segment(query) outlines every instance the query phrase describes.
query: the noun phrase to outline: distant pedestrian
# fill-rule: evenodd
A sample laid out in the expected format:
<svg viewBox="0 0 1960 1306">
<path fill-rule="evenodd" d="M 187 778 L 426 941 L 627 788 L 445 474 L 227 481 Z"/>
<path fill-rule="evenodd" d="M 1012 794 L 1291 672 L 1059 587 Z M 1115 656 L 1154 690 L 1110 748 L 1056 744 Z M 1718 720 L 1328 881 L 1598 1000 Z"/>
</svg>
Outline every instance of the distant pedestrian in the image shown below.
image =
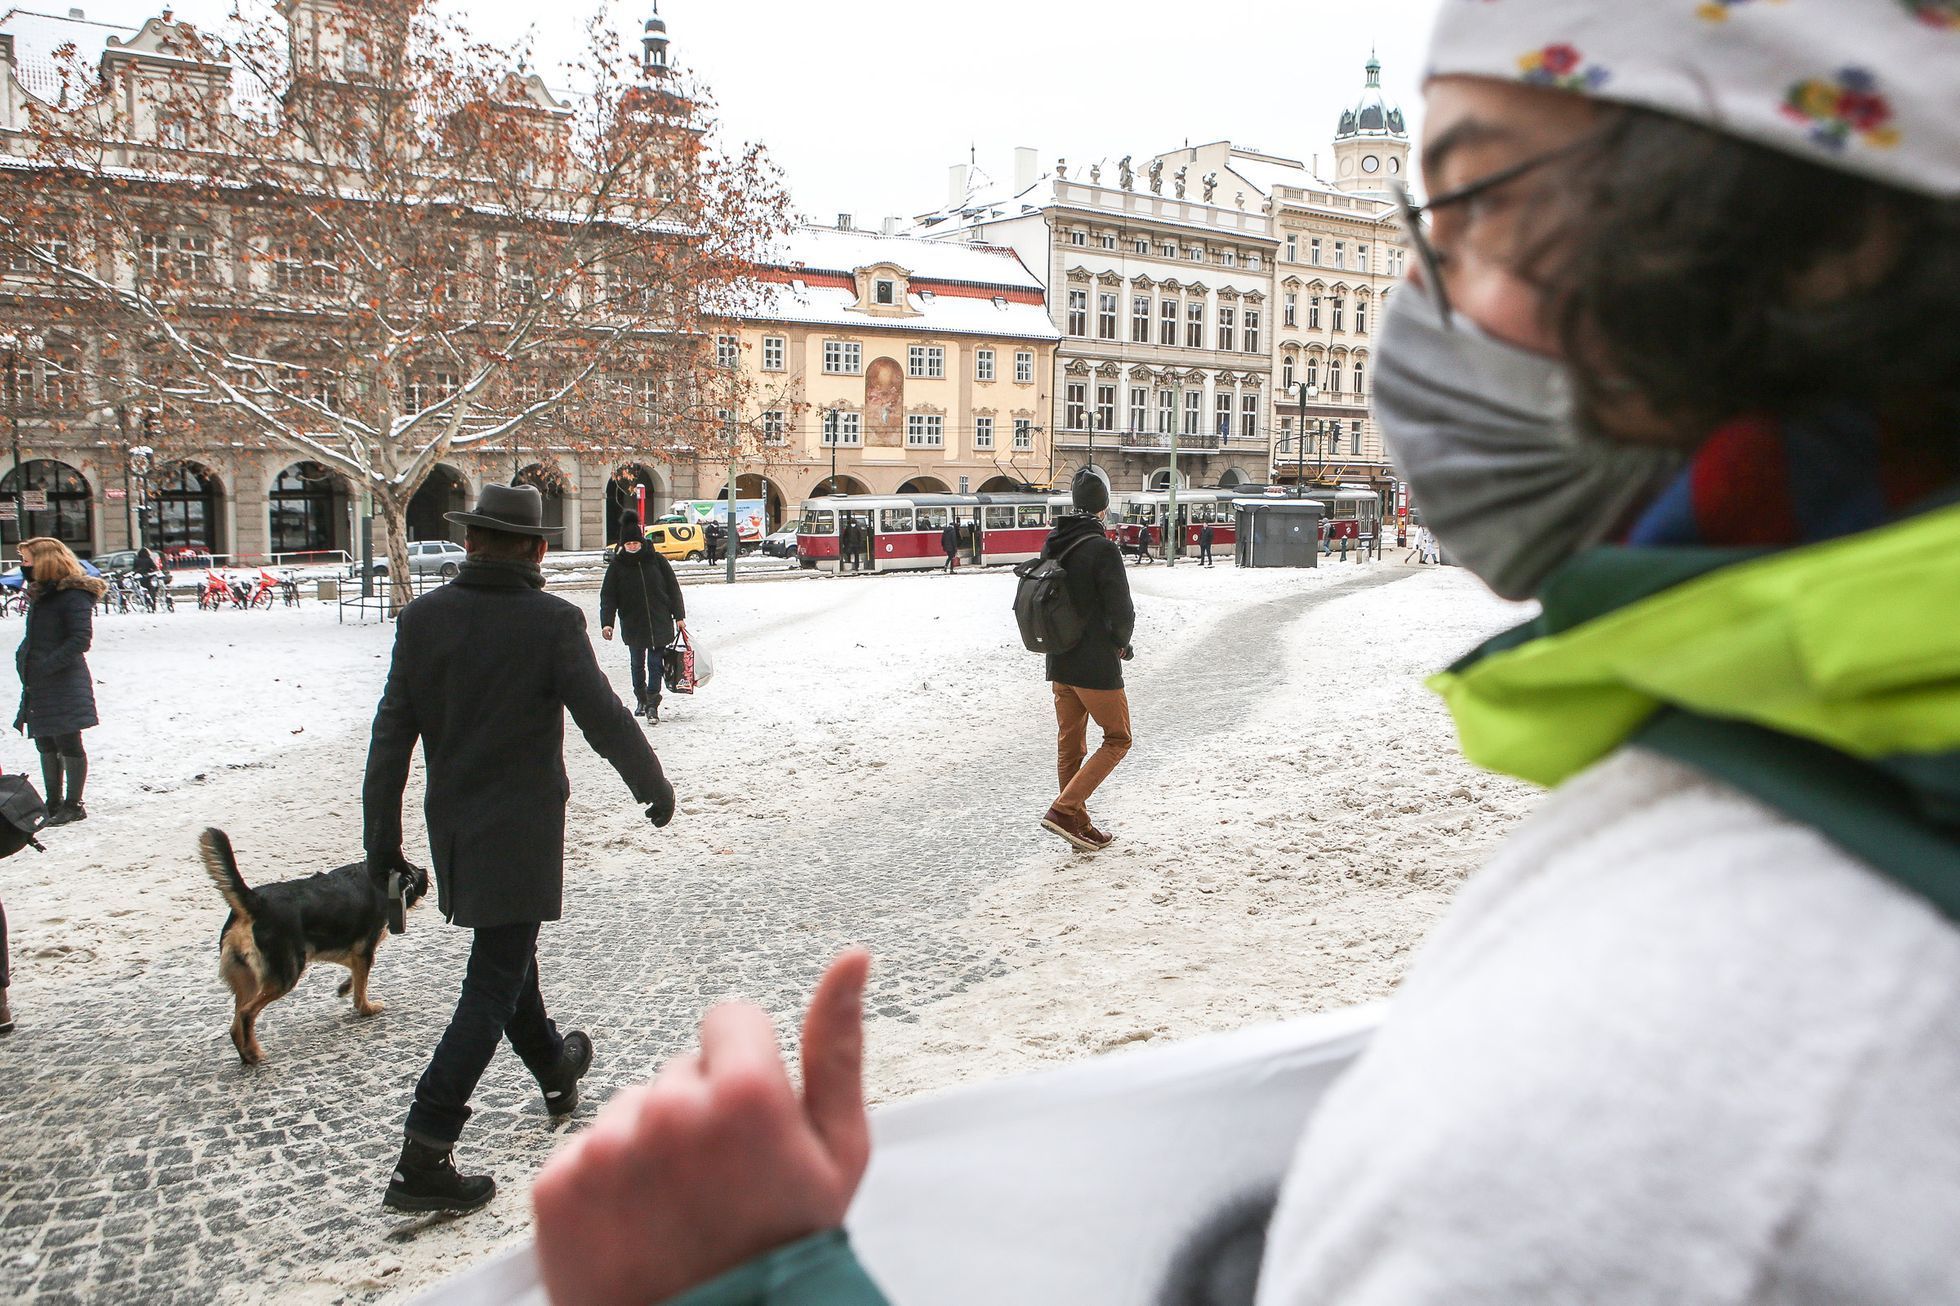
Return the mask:
<svg viewBox="0 0 1960 1306">
<path fill-rule="evenodd" d="M 468 1102 L 501 1042 L 507 1039 L 539 1084 L 549 1116 L 568 1115 L 593 1056 L 592 1040 L 581 1030 L 561 1035 L 544 1007 L 536 951 L 541 924 L 561 916 L 567 786 L 562 744 L 567 710 L 590 744 L 618 771 L 656 828 L 672 818 L 675 795 L 642 731 L 613 693 L 590 644 L 580 609 L 543 591 L 542 560 L 553 528 L 543 526 L 543 497 L 533 486 L 486 485 L 474 511 L 444 514 L 466 528 L 467 558 L 456 580 L 413 601 L 399 615 L 393 658 L 373 726 L 364 787 L 365 847 L 371 870 L 404 867 L 402 800 L 418 738 L 423 748 L 427 778 L 425 810 L 440 907 L 447 920 L 474 933 L 455 1011 L 418 1083 L 384 1205 L 404 1211 L 468 1211 L 495 1195 L 493 1178 L 459 1174 L 450 1153 L 472 1111 Z"/>
<path fill-rule="evenodd" d="M 613 640 L 616 626 L 628 652 L 631 684 L 636 701 L 635 715 L 657 723 L 662 689 L 663 653 L 675 643 L 676 631 L 686 632 L 684 598 L 671 564 L 641 538 L 638 519 L 630 512 L 621 519 L 621 544 L 608 563 L 600 594 L 600 623 L 604 640 Z"/>
<path fill-rule="evenodd" d="M 1211 523 L 1204 523 L 1199 532 L 1198 539 L 1200 550 L 1200 561 L 1202 566 L 1209 567 L 1213 565 L 1213 548 L 1215 540 L 1215 526 Z"/>
<path fill-rule="evenodd" d="M 704 525 L 703 532 L 707 563 L 713 566 L 719 559 L 722 541 L 722 532 L 719 524 L 711 520 Z"/>
<path fill-rule="evenodd" d="M 1112 838 L 1092 824 L 1086 804 L 1131 747 L 1130 720 L 1121 664 L 1132 656 L 1134 609 L 1119 549 L 1104 534 L 1103 515 L 1109 504 L 1108 486 L 1087 469 L 1077 474 L 1070 489 L 1074 512 L 1057 519 L 1040 556 L 1062 562 L 1071 604 L 1084 621 L 1085 633 L 1074 647 L 1047 656 L 1047 677 L 1051 685 L 1058 730 L 1058 795 L 1040 824 L 1081 849 L 1094 851 L 1107 846 Z M 1087 724 L 1092 718 L 1102 731 L 1102 743 L 1093 755 L 1087 755 Z"/>
<path fill-rule="evenodd" d="M 1426 525 L 1419 528 L 1417 539 L 1417 547 L 1420 563 L 1440 565 L 1440 551 L 1437 537 Z"/>
<path fill-rule="evenodd" d="M 945 570 L 949 573 L 956 570 L 960 545 L 960 533 L 958 523 L 949 520 L 948 524 L 940 532 L 940 542 L 945 558 Z"/>
<path fill-rule="evenodd" d="M 40 754 L 49 827 L 87 819 L 83 796 L 89 766 L 80 732 L 99 724 L 91 674 L 85 656 L 92 643 L 93 607 L 107 589 L 102 581 L 88 575 L 66 543 L 45 536 L 21 542 L 22 570 L 29 602 L 25 633 L 15 655 L 22 691 L 15 727 L 31 736 Z"/>
</svg>

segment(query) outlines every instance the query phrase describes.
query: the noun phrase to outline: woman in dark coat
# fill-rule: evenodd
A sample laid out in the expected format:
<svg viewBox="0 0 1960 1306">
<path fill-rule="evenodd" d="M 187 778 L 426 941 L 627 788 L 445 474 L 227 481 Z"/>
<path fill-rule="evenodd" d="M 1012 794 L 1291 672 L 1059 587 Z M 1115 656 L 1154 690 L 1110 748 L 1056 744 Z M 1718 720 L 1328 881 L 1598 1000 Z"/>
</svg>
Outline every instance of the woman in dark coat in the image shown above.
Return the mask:
<svg viewBox="0 0 1960 1306">
<path fill-rule="evenodd" d="M 621 542 L 608 563 L 600 598 L 600 623 L 605 640 L 613 639 L 616 625 L 629 652 L 632 686 L 637 702 L 635 714 L 657 722 L 661 690 L 661 661 L 657 654 L 651 657 L 651 678 L 648 672 L 650 650 L 665 650 L 674 644 L 676 628 L 685 633 L 685 607 L 677 577 L 669 562 L 645 542 L 639 520 L 629 512 L 620 521 Z"/>
<path fill-rule="evenodd" d="M 103 582 L 87 575 L 71 550 L 58 539 L 37 536 L 20 545 L 29 601 L 25 634 L 16 652 L 16 666 L 23 689 L 15 726 L 32 737 L 40 753 L 50 827 L 86 819 L 82 798 L 88 767 L 80 732 L 98 724 L 92 678 L 84 655 L 91 645 L 93 608 L 105 590 Z"/>
</svg>

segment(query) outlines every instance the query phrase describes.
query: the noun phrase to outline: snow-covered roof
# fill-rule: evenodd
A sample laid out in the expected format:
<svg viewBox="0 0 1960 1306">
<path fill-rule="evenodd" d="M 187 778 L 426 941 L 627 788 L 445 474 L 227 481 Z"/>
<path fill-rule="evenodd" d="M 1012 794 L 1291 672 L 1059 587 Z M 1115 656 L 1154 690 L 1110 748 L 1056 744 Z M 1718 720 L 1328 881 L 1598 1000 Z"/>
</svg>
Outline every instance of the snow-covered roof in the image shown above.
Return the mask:
<svg viewBox="0 0 1960 1306">
<path fill-rule="evenodd" d="M 848 274 L 875 264 L 892 264 L 904 269 L 913 279 L 1039 291 L 1042 284 L 1012 251 L 997 248 L 956 245 L 906 236 L 892 236 L 816 227 L 799 227 L 780 239 L 768 261 L 776 266 Z"/>
<path fill-rule="evenodd" d="M 56 53 L 69 44 L 76 48 L 76 65 L 83 69 L 95 67 L 112 39 L 127 43 L 139 33 L 140 27 L 14 8 L 0 18 L 0 34 L 13 36 L 17 79 L 26 91 L 45 101 L 59 98 L 61 65 Z"/>
<path fill-rule="evenodd" d="M 845 327 L 857 330 L 902 330 L 912 334 L 955 335 L 1055 341 L 1061 336 L 1042 302 L 1019 302 L 1008 298 L 916 291 L 906 297 L 907 315 L 874 314 L 861 309 L 855 288 L 804 283 L 764 286 L 737 314 L 748 320 Z"/>
</svg>

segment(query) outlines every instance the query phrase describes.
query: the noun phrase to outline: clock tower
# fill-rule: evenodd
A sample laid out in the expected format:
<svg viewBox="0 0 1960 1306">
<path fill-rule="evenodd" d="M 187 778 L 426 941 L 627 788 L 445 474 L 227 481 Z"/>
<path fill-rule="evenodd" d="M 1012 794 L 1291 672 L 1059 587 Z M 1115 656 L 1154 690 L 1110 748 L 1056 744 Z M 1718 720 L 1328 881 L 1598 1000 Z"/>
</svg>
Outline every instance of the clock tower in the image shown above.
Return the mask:
<svg viewBox="0 0 1960 1306">
<path fill-rule="evenodd" d="M 1410 143 L 1402 110 L 1386 103 L 1380 87 L 1380 63 L 1372 53 L 1366 65 L 1366 82 L 1361 98 L 1341 115 L 1334 143 L 1334 175 L 1329 179 L 1337 190 L 1387 199 L 1390 181 L 1404 178 L 1408 167 Z"/>
</svg>

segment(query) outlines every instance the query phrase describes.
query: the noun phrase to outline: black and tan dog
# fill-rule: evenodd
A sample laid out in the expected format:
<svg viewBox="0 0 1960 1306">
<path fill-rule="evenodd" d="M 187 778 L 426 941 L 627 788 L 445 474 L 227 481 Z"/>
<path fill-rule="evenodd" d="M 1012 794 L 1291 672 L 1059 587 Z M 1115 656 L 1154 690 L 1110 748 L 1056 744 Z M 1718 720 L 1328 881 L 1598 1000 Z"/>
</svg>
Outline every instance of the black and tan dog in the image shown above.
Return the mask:
<svg viewBox="0 0 1960 1306">
<path fill-rule="evenodd" d="M 337 992 L 352 996 L 356 1010 L 365 1017 L 380 1013 L 382 1005 L 369 1000 L 367 985 L 376 950 L 387 929 L 389 899 L 386 873 L 372 874 L 363 861 L 305 878 L 252 889 L 242 879 L 228 835 L 212 827 L 200 836 L 199 847 L 207 872 L 232 908 L 220 935 L 220 975 L 235 996 L 235 1013 L 229 1033 L 243 1063 L 259 1064 L 264 1054 L 256 1035 L 256 1019 L 266 1006 L 290 992 L 312 961 L 342 964 L 351 972 Z M 404 897 L 411 908 L 428 890 L 427 871 L 411 867 Z"/>
</svg>

